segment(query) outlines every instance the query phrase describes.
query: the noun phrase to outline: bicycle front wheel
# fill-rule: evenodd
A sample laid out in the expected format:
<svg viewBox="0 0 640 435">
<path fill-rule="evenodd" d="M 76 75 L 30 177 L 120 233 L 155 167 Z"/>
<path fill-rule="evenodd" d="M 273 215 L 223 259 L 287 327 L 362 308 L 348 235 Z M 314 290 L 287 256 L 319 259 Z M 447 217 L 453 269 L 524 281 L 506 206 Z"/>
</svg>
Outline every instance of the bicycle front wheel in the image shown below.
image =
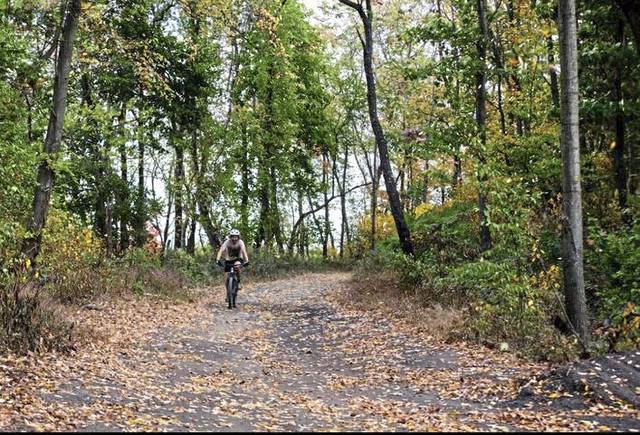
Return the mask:
<svg viewBox="0 0 640 435">
<path fill-rule="evenodd" d="M 232 273 L 227 280 L 227 296 L 228 308 L 231 308 L 235 306 L 235 301 L 237 293 L 237 289 L 238 285 L 237 282 L 237 278 Z"/>
</svg>

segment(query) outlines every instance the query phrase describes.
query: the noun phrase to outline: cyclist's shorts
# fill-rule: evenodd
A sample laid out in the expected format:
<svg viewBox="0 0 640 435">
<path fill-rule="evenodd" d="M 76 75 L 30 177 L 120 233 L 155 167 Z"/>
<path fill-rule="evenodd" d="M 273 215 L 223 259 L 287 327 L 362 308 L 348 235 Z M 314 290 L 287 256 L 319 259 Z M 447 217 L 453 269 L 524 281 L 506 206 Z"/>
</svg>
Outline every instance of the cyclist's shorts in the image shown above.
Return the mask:
<svg viewBox="0 0 640 435">
<path fill-rule="evenodd" d="M 225 260 L 224 265 L 224 270 L 225 272 L 229 272 L 232 269 L 233 265 L 236 261 L 241 261 L 239 262 L 243 263 L 243 260 L 239 258 L 235 258 L 237 259 Z"/>
</svg>

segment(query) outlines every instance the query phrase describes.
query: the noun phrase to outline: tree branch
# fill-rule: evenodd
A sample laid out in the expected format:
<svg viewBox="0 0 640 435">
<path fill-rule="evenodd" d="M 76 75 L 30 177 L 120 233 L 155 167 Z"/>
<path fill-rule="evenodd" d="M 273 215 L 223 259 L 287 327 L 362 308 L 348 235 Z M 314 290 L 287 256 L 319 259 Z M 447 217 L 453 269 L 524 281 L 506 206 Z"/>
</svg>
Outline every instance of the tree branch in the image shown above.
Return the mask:
<svg viewBox="0 0 640 435">
<path fill-rule="evenodd" d="M 341 194 L 337 194 L 327 199 L 327 201 L 321 205 L 318 205 L 314 208 L 308 211 L 301 214 L 293 226 L 292 230 L 287 246 L 289 252 L 293 252 L 293 246 L 295 237 L 299 226 L 306 217 L 313 214 L 318 211 L 322 210 L 324 208 L 333 200 L 343 195 Z M 357 186 L 352 187 L 344 192 L 344 196 L 354 190 L 373 184 L 370 182 L 365 183 Z"/>
</svg>

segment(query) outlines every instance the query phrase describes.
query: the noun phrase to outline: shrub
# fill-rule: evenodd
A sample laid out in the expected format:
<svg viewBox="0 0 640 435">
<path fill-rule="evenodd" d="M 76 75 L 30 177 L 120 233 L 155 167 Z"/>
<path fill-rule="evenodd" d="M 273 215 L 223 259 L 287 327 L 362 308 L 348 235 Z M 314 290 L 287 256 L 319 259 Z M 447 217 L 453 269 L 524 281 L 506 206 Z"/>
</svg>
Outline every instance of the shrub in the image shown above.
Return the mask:
<svg viewBox="0 0 640 435">
<path fill-rule="evenodd" d="M 12 275 L 5 273 L 0 276 L 0 352 L 8 350 L 22 354 L 31 351 L 42 351 L 55 349 L 64 350 L 72 348 L 72 340 L 71 333 L 73 325 L 61 319 L 64 317 L 57 313 L 48 299 L 39 293 L 37 286 L 22 275 Z"/>
<path fill-rule="evenodd" d="M 594 226 L 590 228 L 585 259 L 587 266 L 587 278 L 591 288 L 596 288 L 594 292 L 596 309 L 600 318 L 607 319 L 607 323 L 611 323 L 614 329 L 615 339 L 612 345 L 619 349 L 636 348 L 640 343 L 640 308 L 640 274 L 640 223 L 636 223 L 631 229 L 625 228 L 610 232 Z"/>
<path fill-rule="evenodd" d="M 203 284 L 204 283 L 210 283 L 215 272 L 215 266 L 212 261 L 210 249 L 197 249 L 194 255 L 190 255 L 186 252 L 182 250 L 174 251 L 168 251 L 163 261 L 164 267 L 175 271 L 187 278 L 193 283 Z"/>
<path fill-rule="evenodd" d="M 95 278 L 102 261 L 102 245 L 91 229 L 83 225 L 80 221 L 69 214 L 59 210 L 53 209 L 49 215 L 43 237 L 42 249 L 38 261 L 41 265 L 36 272 L 41 275 L 48 291 L 60 300 L 68 302 L 89 298 L 97 292 L 104 289 L 100 286 L 101 280 Z"/>
</svg>

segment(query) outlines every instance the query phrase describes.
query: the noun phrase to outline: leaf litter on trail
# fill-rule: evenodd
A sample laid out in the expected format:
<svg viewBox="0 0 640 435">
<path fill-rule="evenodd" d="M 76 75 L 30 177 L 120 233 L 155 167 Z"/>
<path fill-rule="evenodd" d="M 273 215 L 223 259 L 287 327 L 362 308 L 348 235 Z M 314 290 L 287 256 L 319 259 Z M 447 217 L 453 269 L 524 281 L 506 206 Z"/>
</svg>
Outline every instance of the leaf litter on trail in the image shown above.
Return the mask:
<svg viewBox="0 0 640 435">
<path fill-rule="evenodd" d="M 83 310 L 70 314 L 89 331 L 78 351 L 71 355 L 6 356 L 0 359 L 0 427 L 36 430 L 118 429 L 143 431 L 227 429 L 282 430 L 400 430 L 419 431 L 442 430 L 604 430 L 618 427 L 635 428 L 628 420 L 639 418 L 635 409 L 592 403 L 577 409 L 562 409 L 554 405 L 558 400 L 569 399 L 564 392 L 545 391 L 543 384 L 528 383 L 534 394 L 545 393 L 549 403 L 532 405 L 519 400 L 520 379 L 533 379 L 549 368 L 545 365 L 527 363 L 507 353 L 501 353 L 469 343 L 446 344 L 429 334 L 429 327 L 409 321 L 399 313 L 390 314 L 387 304 L 364 309 L 345 302 L 349 275 L 322 275 L 246 286 L 237 311 L 223 310 L 219 293 L 200 298 L 197 302 L 175 306 L 148 298 L 110 302 L 102 311 Z M 627 423 L 616 426 L 615 418 Z"/>
</svg>

